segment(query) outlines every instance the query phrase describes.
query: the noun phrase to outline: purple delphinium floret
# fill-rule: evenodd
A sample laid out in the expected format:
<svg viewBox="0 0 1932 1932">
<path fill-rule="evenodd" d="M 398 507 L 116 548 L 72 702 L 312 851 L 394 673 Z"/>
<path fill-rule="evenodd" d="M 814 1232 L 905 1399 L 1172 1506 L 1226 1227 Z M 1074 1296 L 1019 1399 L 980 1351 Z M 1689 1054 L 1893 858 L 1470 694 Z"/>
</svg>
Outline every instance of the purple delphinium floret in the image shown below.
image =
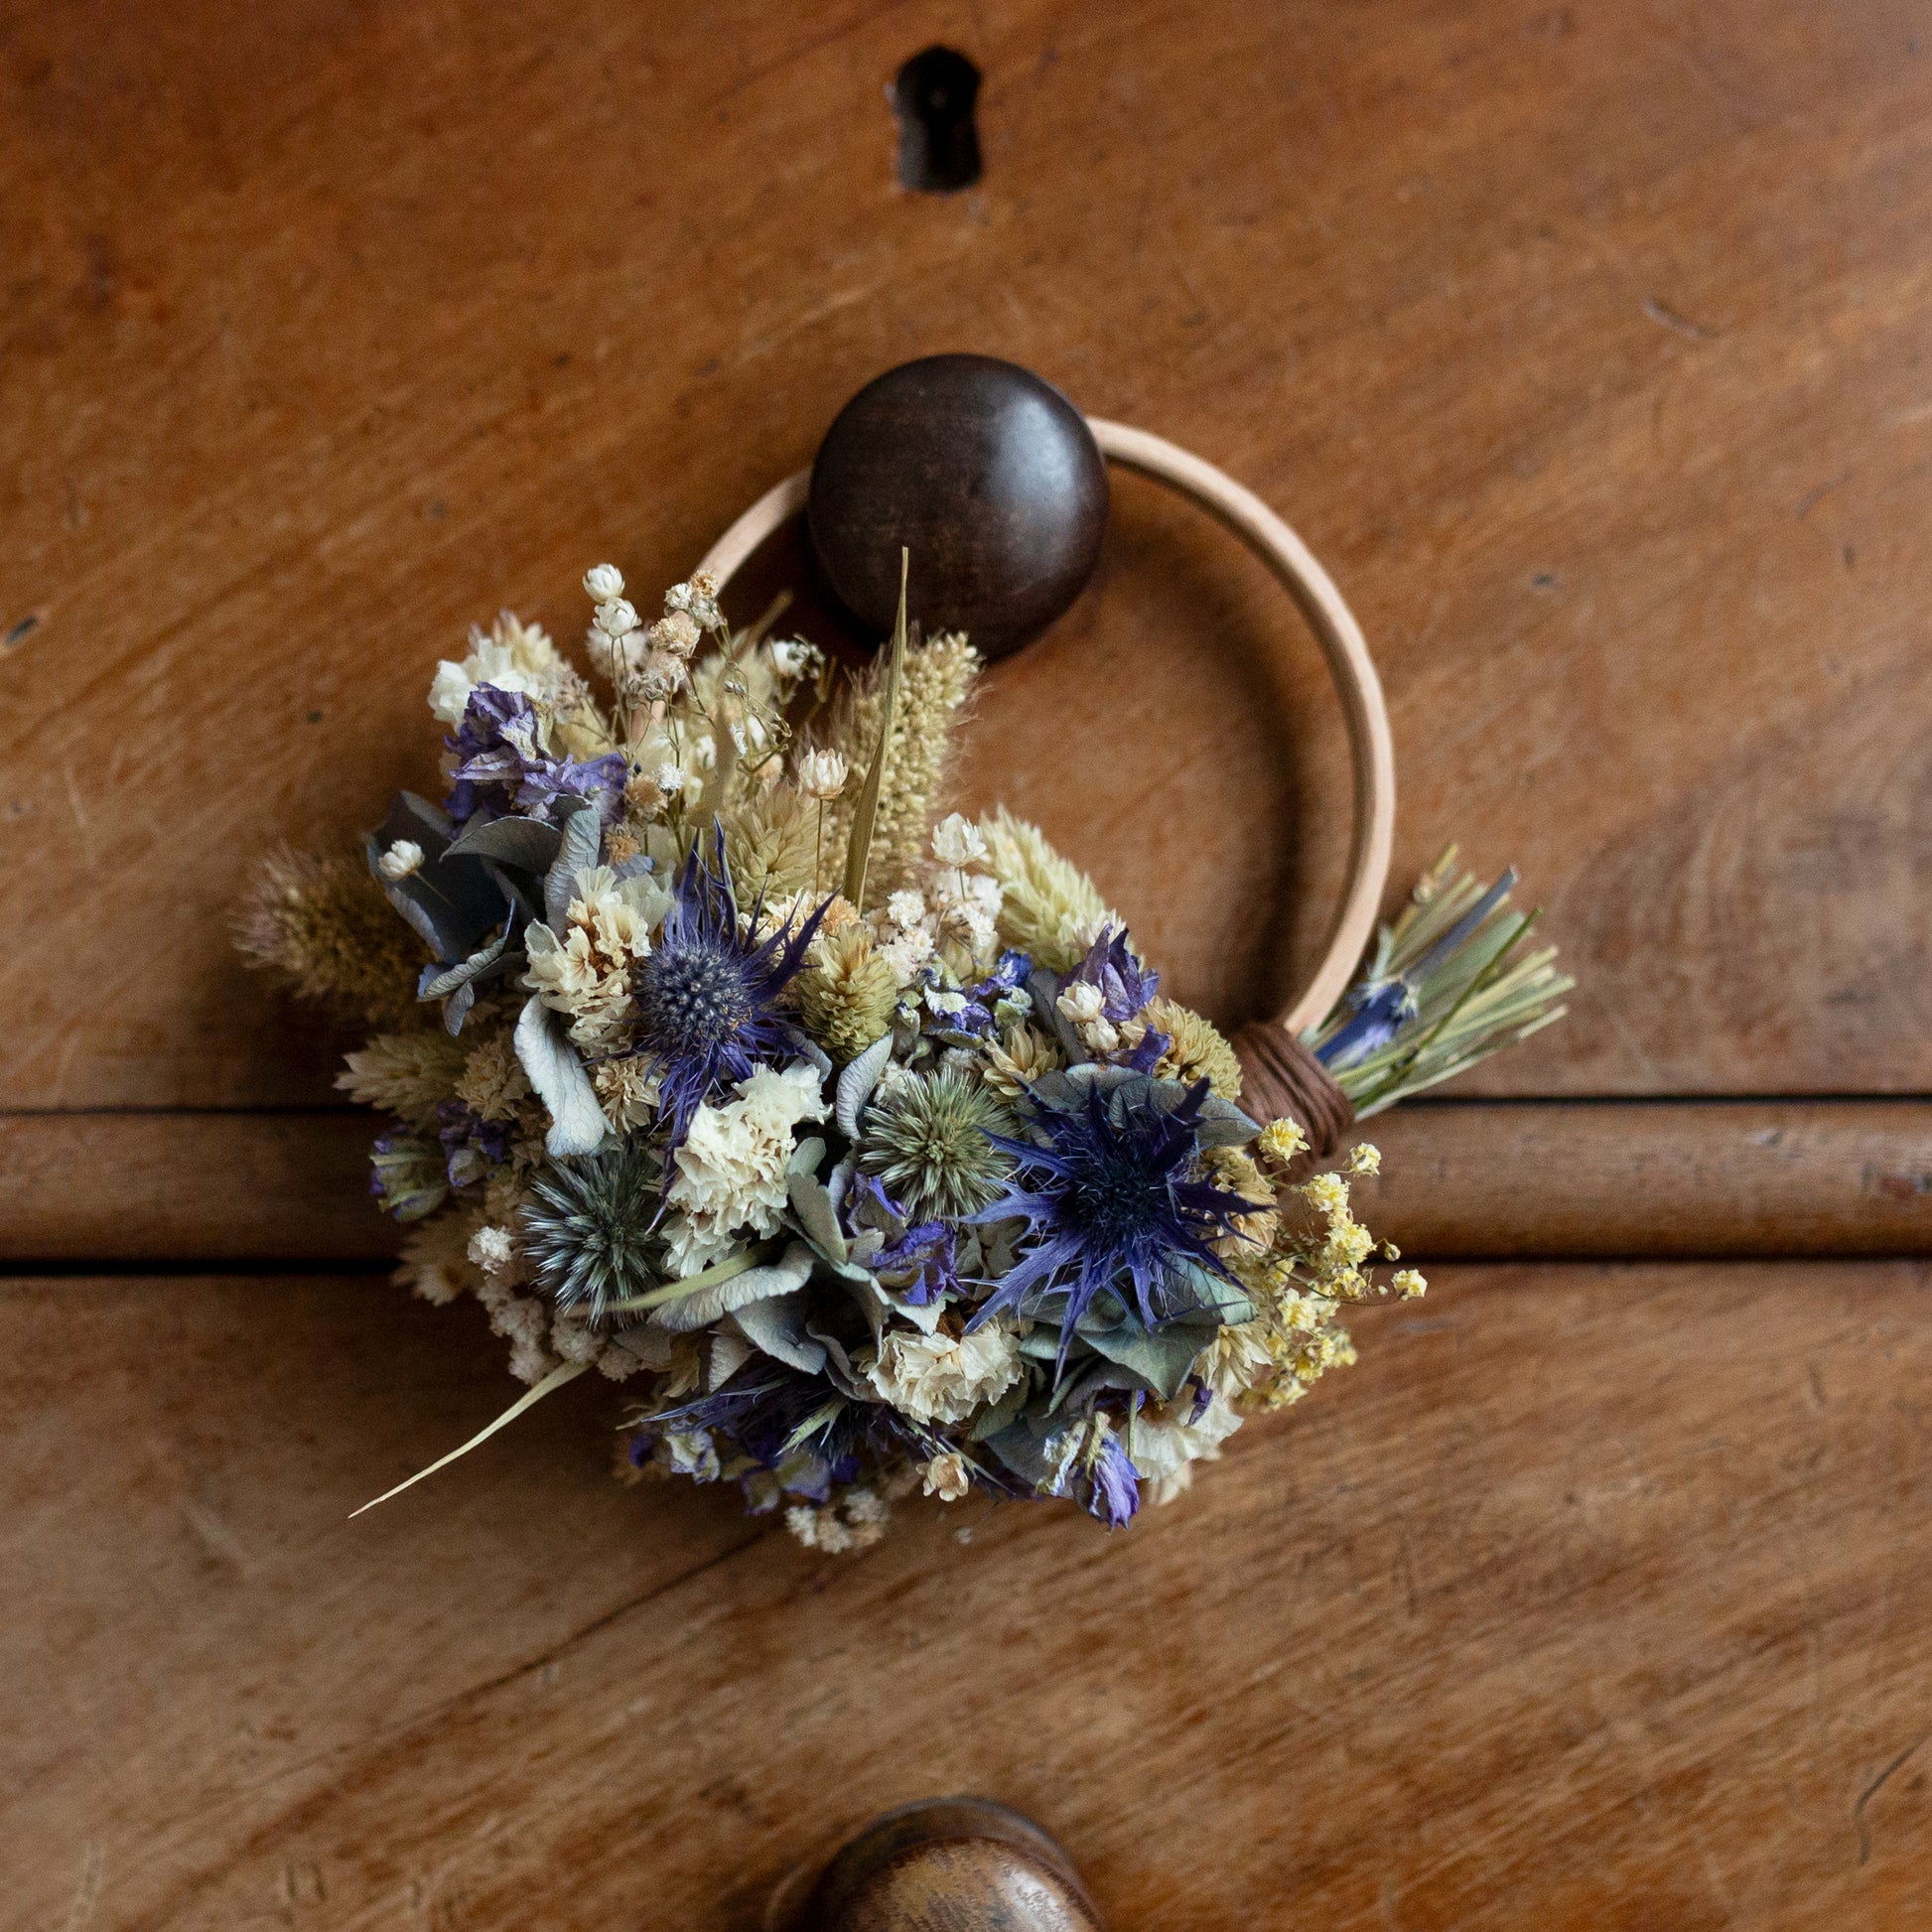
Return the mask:
<svg viewBox="0 0 1932 1932">
<path fill-rule="evenodd" d="M 877 1177 L 862 1172 L 854 1175 L 841 1203 L 840 1216 L 848 1236 L 871 1228 L 887 1243 L 871 1255 L 857 1254 L 854 1258 L 880 1278 L 882 1285 L 913 1306 L 925 1307 L 960 1289 L 954 1230 L 941 1219 L 909 1226 L 906 1212 L 885 1189 Z"/>
<path fill-rule="evenodd" d="M 1402 978 L 1394 978 L 1376 982 L 1361 982 L 1346 996 L 1350 1017 L 1331 1038 L 1315 1050 L 1319 1061 L 1332 1070 L 1343 1070 L 1391 1042 L 1418 1014 L 1417 996 Z"/>
<path fill-rule="evenodd" d="M 977 1224 L 1024 1217 L 1035 1240 L 974 1315 L 972 1328 L 1004 1310 L 1026 1313 L 1049 1294 L 1064 1293 L 1059 1367 L 1078 1321 L 1103 1290 L 1115 1290 L 1148 1327 L 1202 1307 L 1197 1288 L 1201 1273 L 1234 1281 L 1211 1245 L 1254 1209 L 1242 1196 L 1195 1176 L 1197 1130 L 1209 1087 L 1203 1079 L 1174 1104 L 1157 1104 L 1155 1081 L 1102 1091 L 1095 1085 L 1067 1108 L 1040 1103 L 1031 1124 L 1037 1138 L 988 1137 L 1016 1159 L 1016 1171 L 1001 1197 L 970 1219 Z"/>
<path fill-rule="evenodd" d="M 440 1103 L 437 1112 L 439 1127 L 438 1138 L 444 1154 L 448 1180 L 452 1187 L 464 1187 L 484 1176 L 508 1159 L 510 1138 L 509 1123 L 486 1121 L 461 1100 L 453 1099 Z"/>
<path fill-rule="evenodd" d="M 1090 1491 L 1086 1504 L 1087 1510 L 1110 1530 L 1126 1527 L 1140 1507 L 1139 1472 L 1119 1439 L 1110 1432 L 1103 1437 L 1088 1466 Z"/>
<path fill-rule="evenodd" d="M 670 1123 L 669 1150 L 681 1145 L 697 1107 L 721 1085 L 745 1080 L 762 1064 L 782 1063 L 796 1052 L 791 1024 L 778 1005 L 778 994 L 801 967 L 826 907 L 821 905 L 799 924 L 756 941 L 757 908 L 743 933 L 721 828 L 714 833 L 712 861 L 696 848 L 678 875 L 659 938 L 634 975 L 639 1051 L 659 1080 L 660 1112 Z M 674 1171 L 666 1160 L 667 1184 Z"/>
<path fill-rule="evenodd" d="M 1103 997 L 1102 1017 L 1117 1026 L 1140 1016 L 1158 992 L 1159 972 L 1143 966 L 1132 953 L 1124 926 L 1109 926 L 1099 935 L 1078 968 L 1070 975 L 1068 983 L 1087 983 L 1098 987 Z"/>
<path fill-rule="evenodd" d="M 493 817 L 515 812 L 546 817 L 560 799 L 572 809 L 579 800 L 594 802 L 607 825 L 618 816 L 628 771 L 623 758 L 614 753 L 583 761 L 552 756 L 541 747 L 539 716 L 527 695 L 482 684 L 472 692 L 459 731 L 447 742 L 458 759 L 447 807 L 453 821 L 460 824 L 479 814 Z"/>
</svg>

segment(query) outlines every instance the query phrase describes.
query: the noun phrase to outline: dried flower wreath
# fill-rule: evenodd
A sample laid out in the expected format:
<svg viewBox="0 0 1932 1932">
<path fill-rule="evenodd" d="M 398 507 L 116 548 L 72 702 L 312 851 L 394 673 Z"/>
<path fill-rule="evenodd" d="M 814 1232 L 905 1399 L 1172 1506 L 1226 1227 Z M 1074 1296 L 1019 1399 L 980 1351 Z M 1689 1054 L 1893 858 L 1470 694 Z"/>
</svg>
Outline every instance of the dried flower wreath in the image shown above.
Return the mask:
<svg viewBox="0 0 1932 1932">
<path fill-rule="evenodd" d="M 1377 1171 L 1372 1146 L 1312 1174 L 1303 1124 L 1242 1111 L 1243 1065 L 1213 1024 L 1168 997 L 1093 884 L 1027 822 L 946 810 L 948 759 L 978 668 L 966 637 L 897 634 L 866 672 L 846 678 L 810 643 L 727 625 L 708 577 L 673 587 L 656 621 L 641 621 L 615 567 L 590 570 L 589 682 L 539 629 L 506 615 L 436 672 L 429 707 L 449 730 L 443 804 L 404 792 L 355 860 L 280 856 L 263 865 L 238 928 L 244 953 L 376 1027 L 337 1084 L 391 1119 L 373 1146 L 372 1192 L 409 1229 L 399 1278 L 432 1303 L 477 1296 L 528 1392 L 453 1458 L 591 1368 L 638 1393 L 622 1425 L 620 1470 L 729 1480 L 817 1549 L 866 1546 L 899 1494 L 1074 1499 L 1111 1528 L 1177 1492 L 1252 1411 L 1291 1404 L 1354 1351 L 1338 1316 L 1352 1303 L 1425 1288 L 1352 1214 L 1348 1176 Z M 1378 1111 L 1560 1016 L 1552 952 L 1518 953 L 1531 922 L 1448 856 L 1377 941 L 1365 973 L 1306 1039 L 1361 1116 Z"/>
</svg>

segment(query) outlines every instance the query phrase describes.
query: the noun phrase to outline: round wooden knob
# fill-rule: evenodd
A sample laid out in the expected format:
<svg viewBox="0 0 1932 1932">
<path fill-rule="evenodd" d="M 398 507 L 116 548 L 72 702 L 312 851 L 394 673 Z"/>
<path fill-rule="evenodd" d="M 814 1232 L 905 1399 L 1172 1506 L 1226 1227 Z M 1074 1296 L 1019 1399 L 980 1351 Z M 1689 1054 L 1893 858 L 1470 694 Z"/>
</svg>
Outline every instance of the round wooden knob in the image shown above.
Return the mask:
<svg viewBox="0 0 1932 1932">
<path fill-rule="evenodd" d="M 862 624 L 880 636 L 892 628 L 898 600 L 900 546 L 910 549 L 910 611 L 928 631 L 963 629 L 985 659 L 1006 655 L 1038 634 L 1073 602 L 1095 569 L 1108 510 L 1106 464 L 1083 417 L 1056 388 L 1019 365 L 978 354 L 943 354 L 908 362 L 873 380 L 844 406 L 825 436 L 811 473 L 808 517 L 813 548 L 832 591 Z"/>
<path fill-rule="evenodd" d="M 836 1854 L 801 1902 L 780 1891 L 766 1912 L 766 1926 L 781 1932 L 963 1932 L 963 1927 L 1002 1932 L 1103 1932 L 1102 1925 L 1066 1853 L 1038 1825 L 1006 1807 L 974 1797 L 916 1803 L 876 1819 Z"/>
</svg>

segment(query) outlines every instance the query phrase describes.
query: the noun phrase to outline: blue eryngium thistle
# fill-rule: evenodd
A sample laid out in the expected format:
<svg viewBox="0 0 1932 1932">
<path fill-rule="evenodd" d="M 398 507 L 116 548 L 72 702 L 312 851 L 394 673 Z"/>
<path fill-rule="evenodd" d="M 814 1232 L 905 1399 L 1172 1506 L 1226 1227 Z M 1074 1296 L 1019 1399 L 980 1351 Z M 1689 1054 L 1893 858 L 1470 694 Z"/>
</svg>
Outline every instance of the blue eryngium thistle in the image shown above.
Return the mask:
<svg viewBox="0 0 1932 1932">
<path fill-rule="evenodd" d="M 981 1224 L 1017 1217 L 1030 1221 L 1035 1240 L 972 1318 L 974 1328 L 1004 1309 L 1028 1313 L 1048 1294 L 1065 1293 L 1059 1360 L 1061 1367 L 1076 1324 L 1103 1290 L 1113 1290 L 1148 1326 L 1203 1307 L 1203 1276 L 1233 1280 L 1210 1244 L 1255 1209 L 1252 1202 L 1197 1176 L 1198 1130 L 1209 1087 L 1205 1079 L 1182 1093 L 1172 1084 L 1143 1077 L 1102 1092 L 1096 1084 L 1064 1108 L 1039 1101 L 1032 1126 L 1036 1139 L 990 1137 L 1014 1157 L 1019 1171 L 1001 1197 L 971 1219 Z"/>
<path fill-rule="evenodd" d="M 655 1231 L 660 1170 L 641 1139 L 626 1139 L 604 1153 L 550 1165 L 531 1178 L 532 1199 L 521 1210 L 526 1247 L 540 1283 L 561 1310 L 585 1305 L 593 1323 L 604 1319 L 611 1305 L 658 1286 Z"/>
<path fill-rule="evenodd" d="M 799 925 L 758 941 L 742 931 L 721 829 L 715 832 L 713 864 L 696 847 L 677 877 L 657 946 L 636 971 L 635 992 L 639 1047 L 660 1082 L 660 1112 L 670 1125 L 669 1149 L 680 1146 L 697 1107 L 722 1083 L 746 1080 L 761 1063 L 781 1062 L 793 1052 L 791 1027 L 777 1005 L 778 993 L 797 972 L 824 913 L 823 904 Z"/>
</svg>

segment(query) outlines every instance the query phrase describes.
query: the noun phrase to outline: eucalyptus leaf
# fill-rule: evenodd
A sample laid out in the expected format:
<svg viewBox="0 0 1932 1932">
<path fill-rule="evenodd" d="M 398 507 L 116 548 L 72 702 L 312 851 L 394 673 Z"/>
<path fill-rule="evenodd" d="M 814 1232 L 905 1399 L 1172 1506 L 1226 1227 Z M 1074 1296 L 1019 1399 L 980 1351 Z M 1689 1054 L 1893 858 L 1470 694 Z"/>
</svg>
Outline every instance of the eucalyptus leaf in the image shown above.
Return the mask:
<svg viewBox="0 0 1932 1932">
<path fill-rule="evenodd" d="M 802 1290 L 750 1304 L 734 1311 L 730 1318 L 756 1347 L 764 1353 L 805 1373 L 814 1374 L 823 1369 L 826 1358 L 825 1347 L 805 1333 L 809 1298 Z"/>
<path fill-rule="evenodd" d="M 821 1137 L 809 1136 L 797 1144 L 787 1164 L 787 1173 L 814 1174 L 826 1152 L 826 1143 Z"/>
<path fill-rule="evenodd" d="M 497 862 L 540 877 L 556 858 L 561 836 L 558 829 L 544 820 L 521 816 L 506 816 L 493 819 L 474 818 L 455 837 L 446 856 L 473 856 Z"/>
<path fill-rule="evenodd" d="M 810 1174 L 792 1173 L 787 1175 L 787 1192 L 792 1213 L 804 1235 L 828 1261 L 841 1265 L 848 1260 L 848 1247 L 826 1186 Z"/>
<path fill-rule="evenodd" d="M 444 1002 L 443 1013 L 446 1033 L 454 1037 L 460 1035 L 464 1024 L 477 1001 L 477 990 L 474 982 L 464 982 Z"/>
<path fill-rule="evenodd" d="M 788 1041 L 793 1051 L 813 1067 L 822 1080 L 829 1079 L 833 1072 L 833 1063 L 822 1047 L 807 1035 L 797 1028 L 787 1028 Z"/>
<path fill-rule="evenodd" d="M 532 996 L 524 1007 L 515 1028 L 513 1041 L 519 1062 L 553 1121 L 546 1137 L 546 1150 L 554 1159 L 594 1153 L 606 1138 L 607 1124 L 589 1075 L 577 1053 L 564 1036 L 561 1017 L 546 1010 L 539 996 Z"/>
<path fill-rule="evenodd" d="M 462 856 L 446 860 L 453 829 L 447 814 L 412 792 L 397 795 L 381 827 L 366 837 L 365 848 L 371 873 L 392 904 L 443 963 L 453 963 L 473 953 L 492 929 L 502 923 L 506 909 L 501 894 L 479 860 Z M 383 878 L 378 862 L 393 844 L 404 841 L 417 845 L 424 853 L 424 863 L 399 881 Z"/>
<path fill-rule="evenodd" d="M 1032 1373 L 1028 1372 L 1021 1375 L 994 1404 L 975 1420 L 969 1439 L 975 1442 L 984 1442 L 1007 1429 L 1020 1417 L 1032 1393 L 1034 1384 Z"/>
<path fill-rule="evenodd" d="M 544 880 L 544 906 L 547 922 L 559 928 L 568 917 L 568 907 L 575 895 L 575 880 L 578 873 L 596 867 L 601 844 L 602 822 L 596 806 L 586 806 L 572 813 L 559 834 Z"/>
<path fill-rule="evenodd" d="M 418 999 L 424 1001 L 444 998 L 459 988 L 482 977 L 501 962 L 510 936 L 510 927 L 507 921 L 495 938 L 461 962 L 438 971 L 427 968 L 419 982 Z"/>
<path fill-rule="evenodd" d="M 653 1325 L 675 1332 L 691 1332 L 709 1325 L 727 1313 L 739 1312 L 756 1304 L 789 1294 L 802 1287 L 812 1271 L 815 1258 L 803 1242 L 790 1242 L 777 1262 L 746 1271 L 656 1308 L 649 1318 Z"/>
<path fill-rule="evenodd" d="M 1215 1328 L 1178 1323 L 1162 1324 L 1151 1331 L 1135 1320 L 1105 1331 L 1081 1331 L 1081 1338 L 1104 1358 L 1134 1372 L 1161 1400 L 1172 1401 L 1187 1378 L 1199 1354 L 1212 1338 Z"/>
<path fill-rule="evenodd" d="M 844 1069 L 837 1082 L 834 1119 L 840 1131 L 850 1140 L 857 1140 L 864 1111 L 892 1055 L 893 1037 L 890 1030 L 867 1048 Z"/>
</svg>

